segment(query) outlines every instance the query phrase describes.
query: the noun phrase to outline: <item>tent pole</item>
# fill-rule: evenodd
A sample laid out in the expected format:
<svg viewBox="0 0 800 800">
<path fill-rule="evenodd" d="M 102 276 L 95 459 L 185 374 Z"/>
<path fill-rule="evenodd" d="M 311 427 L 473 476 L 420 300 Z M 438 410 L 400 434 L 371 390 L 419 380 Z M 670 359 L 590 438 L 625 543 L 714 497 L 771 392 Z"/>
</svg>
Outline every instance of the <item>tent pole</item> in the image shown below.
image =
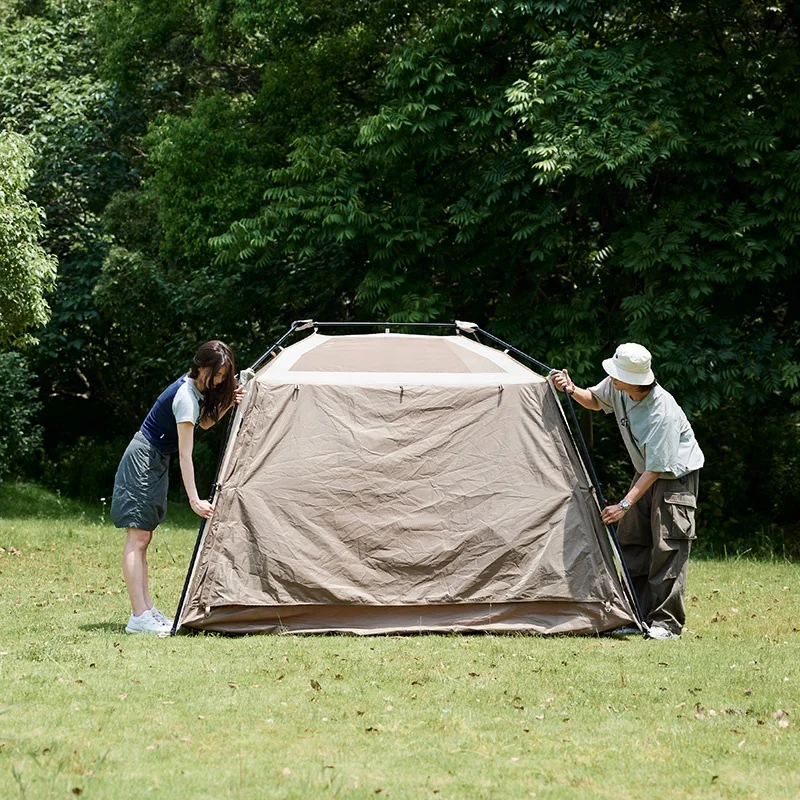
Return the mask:
<svg viewBox="0 0 800 800">
<path fill-rule="evenodd" d="M 588 466 L 589 475 L 599 500 L 604 508 L 608 504 L 595 471 L 594 466 L 574 409 L 574 402 L 565 387 L 564 393 L 574 426 L 577 431 L 583 452 L 582 456 Z M 644 623 L 644 615 L 622 552 L 620 543 L 616 531 L 616 527 L 610 523 L 607 528 L 619 557 L 625 579 L 623 588 L 627 588 L 634 609 L 637 615 L 640 625 Z M 506 342 L 478 327 L 477 331 L 492 341 L 506 348 L 516 355 L 529 361 L 549 373 L 555 370 Z"/>
<path fill-rule="evenodd" d="M 409 322 L 362 322 L 358 321 L 346 322 L 318 322 L 314 321 L 314 327 L 372 327 L 393 328 L 400 327 L 423 328 L 447 328 L 454 327 L 454 323 L 431 323 Z"/>
<path fill-rule="evenodd" d="M 289 330 L 258 358 L 250 368 L 254 372 L 258 370 L 275 350 L 280 346 L 293 334 L 297 331 L 304 330 L 313 327 L 315 324 L 313 320 L 308 319 L 306 320 L 297 320 L 293 322 Z"/>
<path fill-rule="evenodd" d="M 179 617 L 182 612 L 205 530 L 207 519 L 203 518 L 200 524 L 193 552 L 189 564 L 186 577 L 170 634 L 175 635 L 179 626 Z M 235 415 L 235 410 L 233 408 L 221 447 L 215 471 L 214 479 L 208 500 L 213 504 L 219 485 L 220 471 L 226 450 L 232 434 Z M 298 320 L 293 322 L 289 330 L 258 359 L 250 369 L 255 372 L 271 354 L 276 349 L 290 336 L 297 331 L 306 329 L 313 326 L 313 320 Z"/>
<path fill-rule="evenodd" d="M 184 605 L 195 565 L 199 552 L 206 524 L 208 520 L 204 517 L 201 521 L 194 548 L 188 568 L 186 577 L 170 634 L 175 636 L 179 623 L 179 617 Z M 215 472 L 215 476 L 208 500 L 213 504 L 218 487 L 219 473 L 224 455 L 232 432 L 235 412 L 232 411 L 224 439 L 221 447 Z"/>
<path fill-rule="evenodd" d="M 540 361 L 527 354 L 510 344 L 489 333 L 481 328 L 477 327 L 475 330 L 495 343 L 500 345 L 516 355 L 527 360 L 549 373 L 554 369 Z"/>
<path fill-rule="evenodd" d="M 574 402 L 565 387 L 564 392 L 573 422 L 573 426 L 577 430 L 584 456 L 589 467 L 591 478 L 599 499 L 603 507 L 607 506 L 608 502 L 603 493 L 592 462 L 584 436 L 578 421 L 574 406 Z M 644 615 L 627 566 L 616 531 L 616 526 L 611 523 L 606 526 L 615 545 L 629 590 L 634 608 L 639 618 L 639 623 L 644 623 Z"/>
</svg>

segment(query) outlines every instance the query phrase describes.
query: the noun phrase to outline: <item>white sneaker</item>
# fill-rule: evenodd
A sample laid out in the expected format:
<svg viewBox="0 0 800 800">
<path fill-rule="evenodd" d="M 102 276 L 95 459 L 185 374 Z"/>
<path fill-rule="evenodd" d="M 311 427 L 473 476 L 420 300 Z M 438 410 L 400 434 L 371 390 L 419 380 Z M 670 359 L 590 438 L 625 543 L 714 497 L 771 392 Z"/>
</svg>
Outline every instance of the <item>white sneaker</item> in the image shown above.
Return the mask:
<svg viewBox="0 0 800 800">
<path fill-rule="evenodd" d="M 169 626 L 170 630 L 171 630 L 173 624 L 173 620 L 164 615 L 160 610 L 153 606 L 150 610 L 154 617 L 161 622 Z"/>
<path fill-rule="evenodd" d="M 149 609 L 139 616 L 131 615 L 125 629 L 127 633 L 135 634 L 138 633 L 143 633 L 163 635 L 168 635 L 171 630 L 171 624 L 161 620 L 153 613 L 155 609 Z"/>
<path fill-rule="evenodd" d="M 647 633 L 647 638 L 657 640 L 680 639 L 680 633 L 675 633 L 661 626 L 651 626 Z"/>
</svg>

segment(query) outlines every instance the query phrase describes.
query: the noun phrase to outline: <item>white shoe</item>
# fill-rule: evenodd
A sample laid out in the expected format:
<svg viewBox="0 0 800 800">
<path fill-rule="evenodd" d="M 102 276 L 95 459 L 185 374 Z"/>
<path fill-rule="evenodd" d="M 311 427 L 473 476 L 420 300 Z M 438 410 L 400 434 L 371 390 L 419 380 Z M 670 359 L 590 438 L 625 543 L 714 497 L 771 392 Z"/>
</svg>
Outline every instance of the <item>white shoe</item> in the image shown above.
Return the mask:
<svg viewBox="0 0 800 800">
<path fill-rule="evenodd" d="M 171 630 L 173 624 L 173 620 L 164 615 L 160 610 L 153 606 L 150 610 L 154 617 L 161 622 L 169 626 L 170 630 Z"/>
<path fill-rule="evenodd" d="M 680 633 L 675 633 L 661 626 L 651 626 L 647 633 L 647 638 L 657 640 L 680 639 Z"/>
<path fill-rule="evenodd" d="M 135 634 L 140 633 L 163 635 L 168 635 L 171 631 L 171 624 L 158 618 L 154 613 L 154 609 L 149 609 L 139 616 L 131 615 L 125 629 L 127 633 Z"/>
</svg>

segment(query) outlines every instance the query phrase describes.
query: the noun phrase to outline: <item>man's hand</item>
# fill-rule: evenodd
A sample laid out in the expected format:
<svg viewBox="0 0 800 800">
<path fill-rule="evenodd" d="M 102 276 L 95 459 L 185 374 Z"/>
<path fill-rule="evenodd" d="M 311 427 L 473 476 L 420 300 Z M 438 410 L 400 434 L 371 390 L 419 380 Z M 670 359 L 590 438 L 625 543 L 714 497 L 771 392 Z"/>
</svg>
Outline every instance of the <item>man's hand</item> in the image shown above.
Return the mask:
<svg viewBox="0 0 800 800">
<path fill-rule="evenodd" d="M 197 498 L 199 499 L 190 502 L 190 506 L 194 512 L 203 518 L 208 519 L 213 515 L 213 506 L 208 501 Z"/>
<path fill-rule="evenodd" d="M 568 373 L 566 369 L 562 370 L 555 370 L 550 373 L 550 378 L 558 391 L 562 391 L 566 390 L 569 394 L 573 394 L 575 390 L 575 385 Z"/>
<path fill-rule="evenodd" d="M 627 512 L 617 504 L 608 506 L 601 511 L 601 516 L 603 523 L 607 525 L 610 524 L 615 523 L 622 519 Z"/>
</svg>

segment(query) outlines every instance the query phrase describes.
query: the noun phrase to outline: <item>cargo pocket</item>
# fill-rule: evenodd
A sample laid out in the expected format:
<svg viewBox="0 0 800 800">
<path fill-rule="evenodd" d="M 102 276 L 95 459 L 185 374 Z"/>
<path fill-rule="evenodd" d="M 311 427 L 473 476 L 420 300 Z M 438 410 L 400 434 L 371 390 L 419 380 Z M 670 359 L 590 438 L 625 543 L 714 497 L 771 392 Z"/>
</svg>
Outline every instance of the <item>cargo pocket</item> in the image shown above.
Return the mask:
<svg viewBox="0 0 800 800">
<path fill-rule="evenodd" d="M 695 495 L 689 492 L 673 491 L 664 493 L 664 511 L 662 519 L 663 535 L 665 539 L 693 540 L 696 538 L 694 522 L 697 501 Z"/>
</svg>

